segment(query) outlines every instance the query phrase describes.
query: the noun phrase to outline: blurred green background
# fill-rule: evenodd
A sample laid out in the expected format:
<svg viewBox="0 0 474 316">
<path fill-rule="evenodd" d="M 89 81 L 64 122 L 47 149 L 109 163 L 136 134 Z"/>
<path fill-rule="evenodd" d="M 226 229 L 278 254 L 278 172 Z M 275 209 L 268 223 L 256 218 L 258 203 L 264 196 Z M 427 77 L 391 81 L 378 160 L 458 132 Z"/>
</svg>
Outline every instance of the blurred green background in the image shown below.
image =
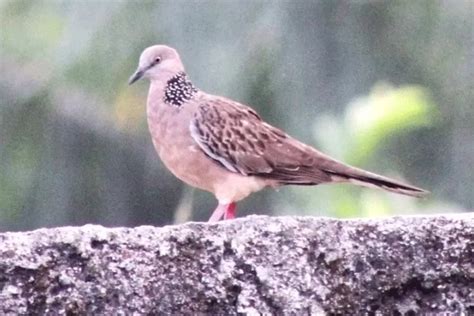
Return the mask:
<svg viewBox="0 0 474 316">
<path fill-rule="evenodd" d="M 52 1 L 0 0 L 0 230 L 23 230 L 41 227 L 95 223 L 109 226 L 160 225 L 188 220 L 206 220 L 217 203 L 209 193 L 192 190 L 173 177 L 165 168 L 154 151 L 146 126 L 145 105 L 148 85 L 145 81 L 129 87 L 126 81 L 135 69 L 140 52 L 147 46 L 160 43 L 175 47 L 180 53 L 189 75 L 196 86 L 208 92 L 229 97 L 252 106 L 269 122 L 282 128 L 295 137 L 337 158 L 366 169 L 407 181 L 433 192 L 427 199 L 419 200 L 384 192 L 345 185 L 282 188 L 277 192 L 265 189 L 239 204 L 239 214 L 286 214 L 349 217 L 470 211 L 474 205 L 474 24 L 474 1 L 387 1 L 111 1 Z"/>
</svg>

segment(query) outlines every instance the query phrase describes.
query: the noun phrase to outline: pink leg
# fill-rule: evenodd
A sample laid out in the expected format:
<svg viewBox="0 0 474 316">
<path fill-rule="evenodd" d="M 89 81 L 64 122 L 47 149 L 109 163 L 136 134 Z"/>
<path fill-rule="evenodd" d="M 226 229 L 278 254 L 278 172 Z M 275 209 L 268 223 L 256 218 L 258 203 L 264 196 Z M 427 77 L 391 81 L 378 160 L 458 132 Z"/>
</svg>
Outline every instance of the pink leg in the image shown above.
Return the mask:
<svg viewBox="0 0 474 316">
<path fill-rule="evenodd" d="M 220 220 L 224 215 L 226 213 L 226 209 L 227 205 L 223 204 L 218 204 L 218 205 L 212 214 L 208 221 L 209 222 L 216 222 Z"/>
<path fill-rule="evenodd" d="M 222 218 L 227 219 L 231 219 L 235 218 L 236 203 L 232 202 L 233 203 L 225 204 L 219 204 L 212 214 L 208 221 L 209 222 L 216 222 L 222 219 Z"/>
<path fill-rule="evenodd" d="M 225 220 L 230 219 L 234 219 L 236 214 L 236 204 L 237 203 L 233 202 L 229 204 L 224 215 L 224 218 Z"/>
</svg>

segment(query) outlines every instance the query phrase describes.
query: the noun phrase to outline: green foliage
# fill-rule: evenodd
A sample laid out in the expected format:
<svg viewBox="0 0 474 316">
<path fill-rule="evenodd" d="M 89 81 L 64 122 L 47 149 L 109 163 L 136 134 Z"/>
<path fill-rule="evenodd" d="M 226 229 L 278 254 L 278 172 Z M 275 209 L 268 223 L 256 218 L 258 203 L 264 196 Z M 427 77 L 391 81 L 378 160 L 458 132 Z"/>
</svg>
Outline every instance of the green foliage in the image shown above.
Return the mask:
<svg viewBox="0 0 474 316">
<path fill-rule="evenodd" d="M 378 149 L 388 144 L 391 139 L 404 136 L 409 132 L 431 125 L 434 121 L 436 108 L 427 91 L 419 86 L 405 86 L 398 88 L 394 88 L 386 84 L 377 84 L 368 96 L 358 98 L 349 104 L 342 119 L 323 115 L 315 124 L 315 135 L 322 151 L 336 157 L 345 162 L 360 167 L 370 169 L 371 158 L 378 156 Z M 389 197 L 390 193 L 366 189 L 362 189 L 348 185 L 334 185 L 322 192 L 312 191 L 298 196 L 308 202 L 307 208 L 317 209 L 318 201 L 324 199 L 332 201 L 329 209 L 338 217 L 371 216 L 378 216 L 390 214 L 395 210 L 396 201 L 407 197 Z M 379 171 L 395 177 L 400 177 L 394 170 Z M 412 201 L 410 207 L 415 208 L 416 204 Z"/>
<path fill-rule="evenodd" d="M 40 58 L 51 52 L 50 49 L 60 40 L 65 24 L 65 20 L 55 11 L 53 3 L 45 3 L 29 1 L 11 1 L 3 4 L 3 9 L 0 3 L 0 10 L 1 27 L 10 31 L 1 31 L 1 47 L 13 55 L 20 59 L 29 60 L 33 58 Z"/>
<path fill-rule="evenodd" d="M 38 170 L 41 154 L 44 149 L 41 145 L 44 141 L 44 132 L 45 126 L 40 122 L 48 120 L 45 114 L 46 109 L 35 105 L 47 102 L 48 96 L 44 94 L 40 94 L 32 97 L 30 101 L 24 104 L 15 104 L 16 108 L 11 108 L 9 112 L 15 112 L 14 116 L 6 111 L 0 112 L 3 115 L 9 114 L 16 119 L 3 123 L 3 136 L 9 136 L 8 141 L 2 144 L 4 152 L 1 157 L 4 163 L 0 175 L 0 214 L 13 218 L 18 215 L 15 210 L 19 211 L 23 209 L 28 199 L 32 199 L 31 194 Z"/>
<path fill-rule="evenodd" d="M 349 105 L 346 111 L 345 120 L 348 131 L 348 135 L 352 140 L 345 157 L 348 162 L 355 164 L 365 164 L 375 152 L 377 148 L 392 137 L 400 136 L 413 130 L 431 125 L 433 121 L 434 110 L 435 108 L 425 89 L 418 86 L 406 86 L 398 88 L 393 88 L 384 84 L 380 84 L 375 86 L 371 93 L 366 97 L 357 99 Z"/>
</svg>

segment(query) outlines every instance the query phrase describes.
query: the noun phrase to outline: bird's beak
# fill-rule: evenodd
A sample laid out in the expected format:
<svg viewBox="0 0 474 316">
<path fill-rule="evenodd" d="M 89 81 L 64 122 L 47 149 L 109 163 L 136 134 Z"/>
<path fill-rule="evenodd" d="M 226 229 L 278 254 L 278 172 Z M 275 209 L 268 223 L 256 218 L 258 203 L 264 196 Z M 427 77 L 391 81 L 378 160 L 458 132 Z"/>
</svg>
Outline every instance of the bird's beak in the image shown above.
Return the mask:
<svg viewBox="0 0 474 316">
<path fill-rule="evenodd" d="M 138 68 L 132 76 L 130 77 L 128 82 L 129 84 L 130 85 L 139 80 L 144 75 L 145 71 L 139 68 Z"/>
</svg>

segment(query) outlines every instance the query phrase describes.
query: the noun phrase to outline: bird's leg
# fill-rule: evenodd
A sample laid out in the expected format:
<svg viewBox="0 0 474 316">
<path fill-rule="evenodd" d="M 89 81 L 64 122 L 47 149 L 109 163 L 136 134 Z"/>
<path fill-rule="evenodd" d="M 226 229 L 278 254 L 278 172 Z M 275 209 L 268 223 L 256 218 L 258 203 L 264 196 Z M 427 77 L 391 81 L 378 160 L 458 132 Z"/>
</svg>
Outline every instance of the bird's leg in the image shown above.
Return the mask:
<svg viewBox="0 0 474 316">
<path fill-rule="evenodd" d="M 220 220 L 224 215 L 226 213 L 227 205 L 228 204 L 218 204 L 218 205 L 212 214 L 208 221 L 209 222 L 216 222 Z"/>
<path fill-rule="evenodd" d="M 226 210 L 225 215 L 224 213 L 224 218 L 225 220 L 230 219 L 234 219 L 236 214 L 236 204 L 237 203 L 233 202 L 229 204 L 228 203 Z"/>
<path fill-rule="evenodd" d="M 214 211 L 208 221 L 209 222 L 216 222 L 222 219 L 222 218 L 227 219 L 231 219 L 235 218 L 236 202 L 231 202 L 233 203 L 223 204 L 218 204 L 217 208 Z"/>
</svg>

